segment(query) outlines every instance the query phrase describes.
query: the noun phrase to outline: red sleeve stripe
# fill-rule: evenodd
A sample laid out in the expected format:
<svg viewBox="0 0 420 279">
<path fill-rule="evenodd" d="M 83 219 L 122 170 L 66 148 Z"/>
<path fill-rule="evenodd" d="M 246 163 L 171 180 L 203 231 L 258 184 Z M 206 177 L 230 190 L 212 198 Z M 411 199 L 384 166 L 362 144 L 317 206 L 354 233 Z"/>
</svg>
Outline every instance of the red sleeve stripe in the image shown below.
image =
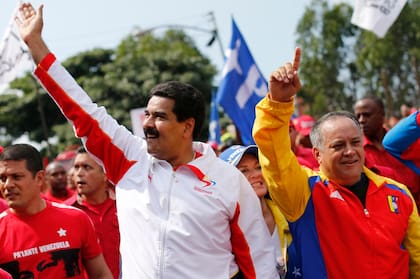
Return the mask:
<svg viewBox="0 0 420 279">
<path fill-rule="evenodd" d="M 48 71 L 48 70 L 51 66 L 56 60 L 56 58 L 53 53 L 48 53 L 42 60 L 39 64 L 36 70 L 38 70 L 38 68 L 40 68 L 46 71 Z M 35 72 L 36 74 L 36 71 Z"/>
<path fill-rule="evenodd" d="M 246 239 L 240 227 L 238 222 L 240 213 L 240 206 L 241 205 L 237 204 L 234 217 L 230 222 L 231 234 L 231 240 L 233 253 L 235 256 L 236 261 L 239 267 L 245 278 L 250 279 L 256 278 L 256 273 L 251 256 L 250 249 Z"/>
<path fill-rule="evenodd" d="M 124 174 L 135 162 L 127 160 L 122 151 L 112 143 L 112 139 L 101 129 L 98 122 L 87 113 L 83 109 L 80 105 L 67 95 L 63 88 L 48 74 L 47 70 L 55 60 L 55 56 L 48 54 L 35 71 L 35 74 L 39 79 L 61 109 L 63 113 L 69 120 L 73 121 L 74 126 L 77 127 L 76 132 L 76 137 L 87 137 L 86 148 L 94 155 L 102 160 L 105 166 L 113 166 L 118 165 L 118 168 L 112 167 L 105 168 L 108 178 L 115 184 L 117 184 Z"/>
</svg>

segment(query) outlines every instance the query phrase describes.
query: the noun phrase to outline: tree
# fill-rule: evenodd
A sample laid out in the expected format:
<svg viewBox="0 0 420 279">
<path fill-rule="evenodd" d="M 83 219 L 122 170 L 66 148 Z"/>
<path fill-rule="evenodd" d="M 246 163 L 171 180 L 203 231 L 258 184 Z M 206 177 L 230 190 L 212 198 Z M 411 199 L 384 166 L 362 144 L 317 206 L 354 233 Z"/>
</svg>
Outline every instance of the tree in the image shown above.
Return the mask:
<svg viewBox="0 0 420 279">
<path fill-rule="evenodd" d="M 346 4 L 335 5 L 331 9 L 326 0 L 313 0 L 310 6 L 307 7 L 303 16 L 298 25 L 297 30 L 298 35 L 297 44 L 302 47 L 301 78 L 304 85 L 303 97 L 313 104 L 310 111 L 315 115 L 320 115 L 328 111 L 340 109 L 348 109 L 352 99 L 350 92 L 346 92 L 347 89 L 343 79 L 344 76 L 343 69 L 348 62 L 348 56 L 350 45 L 348 38 L 352 36 L 354 32 L 354 28 L 350 23 L 350 19 L 352 11 L 351 7 Z"/>
<path fill-rule="evenodd" d="M 355 50 L 357 58 L 357 66 L 360 73 L 360 81 L 363 86 L 365 94 L 374 94 L 384 99 L 388 116 L 399 110 L 400 105 L 404 103 L 410 103 L 415 106 L 419 106 L 419 87 L 420 89 L 419 68 L 418 62 L 420 57 L 420 50 L 418 43 L 420 36 L 420 0 L 414 0 L 407 3 L 396 21 L 391 27 L 384 38 L 380 39 L 370 32 L 362 32 L 358 38 Z"/>
<path fill-rule="evenodd" d="M 190 37 L 181 31 L 168 30 L 163 36 L 159 38 L 149 34 L 142 36 L 129 35 L 114 49 L 95 49 L 80 53 L 66 60 L 63 64 L 96 103 L 107 108 L 108 112 L 122 124 L 130 128 L 131 123 L 129 113 L 131 109 L 146 106 L 148 94 L 153 86 L 163 81 L 174 80 L 190 83 L 204 93 L 209 104 L 212 80 L 216 72 L 215 68 L 206 57 L 201 54 Z M 27 133 L 30 139 L 41 143 L 45 139 L 39 111 L 37 96 L 42 104 L 43 110 L 46 116 L 46 123 L 49 137 L 56 136 L 59 142 L 52 148 L 55 153 L 64 149 L 64 147 L 79 142 L 75 137 L 71 128 L 56 106 L 46 93 L 35 81 L 29 73 L 25 77 L 17 79 L 10 84 L 11 88 L 18 89 L 23 93 L 19 95 L 13 94 L 0 95 L 0 135 L 9 141 Z M 206 135 L 202 138 L 206 140 Z"/>
<path fill-rule="evenodd" d="M 108 96 L 116 96 L 119 100 L 117 104 L 107 97 L 105 102 L 112 102 L 104 106 L 112 109 L 111 114 L 121 123 L 129 127 L 130 120 L 126 110 L 145 106 L 147 102 L 149 92 L 156 84 L 171 80 L 176 80 L 188 83 L 192 85 L 204 93 L 209 104 L 211 96 L 212 82 L 213 78 L 216 73 L 215 67 L 210 63 L 209 59 L 203 56 L 195 46 L 192 40 L 182 31 L 168 30 L 162 38 L 156 38 L 150 33 L 139 36 L 129 36 L 117 47 L 113 63 L 104 66 L 105 75 L 103 77 L 103 83 L 107 85 L 107 90 Z"/>
<path fill-rule="evenodd" d="M 373 33 L 361 29 L 351 24 L 352 7 L 345 3 L 330 5 L 327 0 L 312 0 L 298 24 L 297 31 L 297 44 L 302 46 L 301 80 L 304 86 L 301 95 L 313 104 L 311 110 L 314 115 L 318 116 L 329 111 L 342 109 L 352 111 L 352 106 L 356 99 L 368 94 L 373 94 L 381 97 L 384 101 L 388 115 L 395 114 L 401 104 L 407 102 L 418 106 L 420 93 L 420 77 L 419 70 L 420 50 L 418 43 L 420 36 L 420 0 L 412 0 L 407 3 L 396 21 L 383 39 L 377 38 Z"/>
</svg>

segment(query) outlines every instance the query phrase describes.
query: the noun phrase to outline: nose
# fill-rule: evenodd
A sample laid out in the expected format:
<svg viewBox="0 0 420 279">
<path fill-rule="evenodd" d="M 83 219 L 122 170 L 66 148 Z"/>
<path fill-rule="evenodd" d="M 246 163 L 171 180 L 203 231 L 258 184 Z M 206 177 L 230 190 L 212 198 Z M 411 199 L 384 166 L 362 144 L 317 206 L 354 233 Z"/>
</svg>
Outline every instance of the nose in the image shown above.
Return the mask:
<svg viewBox="0 0 420 279">
<path fill-rule="evenodd" d="M 8 188 L 13 187 L 14 184 L 13 183 L 12 179 L 9 178 L 11 177 L 8 177 L 4 179 L 1 184 L 1 188 L 4 189 Z"/>
<path fill-rule="evenodd" d="M 145 116 L 145 117 L 142 124 L 143 128 L 152 127 L 154 126 L 153 117 L 151 116 Z"/>
<path fill-rule="evenodd" d="M 361 114 L 357 116 L 357 118 L 359 122 L 360 124 L 361 122 L 361 124 L 366 122 L 366 117 L 362 114 Z"/>
<path fill-rule="evenodd" d="M 246 177 L 250 178 L 254 178 L 260 176 L 262 174 L 260 169 L 250 169 L 247 173 Z"/>
<path fill-rule="evenodd" d="M 351 144 L 347 144 L 345 149 L 344 154 L 346 156 L 350 156 L 354 154 L 355 153 L 355 149 Z"/>
<path fill-rule="evenodd" d="M 84 172 L 82 167 L 78 168 L 76 168 L 73 173 L 74 176 L 79 177 L 84 175 Z"/>
</svg>

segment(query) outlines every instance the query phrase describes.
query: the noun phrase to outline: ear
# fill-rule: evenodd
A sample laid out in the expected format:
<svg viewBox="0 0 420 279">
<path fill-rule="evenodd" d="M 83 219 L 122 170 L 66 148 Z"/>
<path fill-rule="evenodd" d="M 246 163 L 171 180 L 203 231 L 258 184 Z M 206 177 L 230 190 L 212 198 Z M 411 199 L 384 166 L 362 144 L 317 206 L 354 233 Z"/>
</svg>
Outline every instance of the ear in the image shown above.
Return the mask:
<svg viewBox="0 0 420 279">
<path fill-rule="evenodd" d="M 193 133 L 195 124 L 195 119 L 191 117 L 184 121 L 184 136 L 191 137 L 193 137 Z"/>
<path fill-rule="evenodd" d="M 39 187 L 40 191 L 43 189 L 45 182 L 46 184 L 45 179 L 45 171 L 43 170 L 38 171 L 35 175 L 35 178 L 34 178 L 38 187 Z"/>
<path fill-rule="evenodd" d="M 321 156 L 322 158 L 320 150 L 316 147 L 313 147 L 312 150 L 313 155 L 317 161 L 319 165 L 321 162 Z"/>
</svg>

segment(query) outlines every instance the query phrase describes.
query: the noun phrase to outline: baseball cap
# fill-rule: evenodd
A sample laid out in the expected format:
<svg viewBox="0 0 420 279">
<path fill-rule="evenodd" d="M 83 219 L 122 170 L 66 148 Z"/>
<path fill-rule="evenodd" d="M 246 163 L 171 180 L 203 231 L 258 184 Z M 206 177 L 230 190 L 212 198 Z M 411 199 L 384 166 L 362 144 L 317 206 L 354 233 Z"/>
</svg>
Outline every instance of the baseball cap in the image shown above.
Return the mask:
<svg viewBox="0 0 420 279">
<path fill-rule="evenodd" d="M 3 150 L 3 147 L 1 145 L 0 148 L 0 154 Z"/>
<path fill-rule="evenodd" d="M 69 151 L 64 151 L 58 154 L 55 159 L 54 161 L 57 161 L 63 164 L 67 171 L 73 166 L 74 158 L 75 158 L 77 154 L 77 150 L 67 150 Z"/>
<path fill-rule="evenodd" d="M 297 131 L 301 134 L 305 136 L 309 135 L 311 130 L 315 123 L 315 119 L 312 116 L 308 115 L 303 115 L 293 119 L 293 123 L 296 130 Z"/>
<path fill-rule="evenodd" d="M 255 156 L 258 157 L 258 147 L 255 145 L 244 146 L 240 145 L 233 145 L 228 148 L 222 152 L 219 156 L 219 158 L 227 162 L 232 165 L 237 166 L 237 165 L 245 154 L 250 154 Z"/>
</svg>

